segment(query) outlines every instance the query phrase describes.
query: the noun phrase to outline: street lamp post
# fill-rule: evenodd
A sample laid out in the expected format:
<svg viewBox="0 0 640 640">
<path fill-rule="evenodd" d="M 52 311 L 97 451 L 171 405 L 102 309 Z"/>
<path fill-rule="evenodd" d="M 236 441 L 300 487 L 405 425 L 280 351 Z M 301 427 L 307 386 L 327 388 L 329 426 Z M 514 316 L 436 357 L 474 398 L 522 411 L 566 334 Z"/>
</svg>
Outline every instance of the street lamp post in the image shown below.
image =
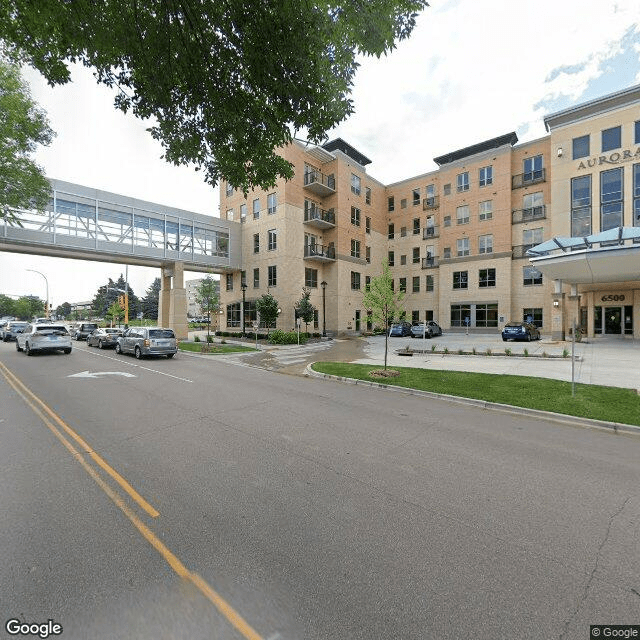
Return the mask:
<svg viewBox="0 0 640 640">
<path fill-rule="evenodd" d="M 322 281 L 321 284 L 323 296 L 322 298 L 323 300 L 323 337 L 326 337 L 326 294 L 325 296 L 326 291 L 327 283 L 326 281 Z"/>
<path fill-rule="evenodd" d="M 45 316 L 48 320 L 49 318 L 49 296 L 48 281 L 45 275 L 42 273 L 38 271 L 31 269 L 26 269 L 26 271 L 28 271 L 36 273 L 40 275 L 44 278 L 46 286 L 46 293 L 45 312 Z"/>
<path fill-rule="evenodd" d="M 242 337 L 245 337 L 245 295 L 247 287 L 246 283 L 244 280 L 241 283 L 242 297 L 242 309 L 241 311 L 242 315 Z"/>
</svg>

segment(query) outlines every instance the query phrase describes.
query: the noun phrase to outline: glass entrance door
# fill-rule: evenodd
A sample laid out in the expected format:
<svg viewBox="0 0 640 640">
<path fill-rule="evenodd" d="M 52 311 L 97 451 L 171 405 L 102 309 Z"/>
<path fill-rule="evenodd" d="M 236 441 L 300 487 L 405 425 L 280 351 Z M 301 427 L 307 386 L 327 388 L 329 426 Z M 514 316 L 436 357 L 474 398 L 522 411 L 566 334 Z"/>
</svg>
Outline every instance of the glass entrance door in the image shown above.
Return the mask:
<svg viewBox="0 0 640 640">
<path fill-rule="evenodd" d="M 604 313 L 604 334 L 622 334 L 622 308 L 618 307 L 607 307 L 603 309 Z"/>
</svg>

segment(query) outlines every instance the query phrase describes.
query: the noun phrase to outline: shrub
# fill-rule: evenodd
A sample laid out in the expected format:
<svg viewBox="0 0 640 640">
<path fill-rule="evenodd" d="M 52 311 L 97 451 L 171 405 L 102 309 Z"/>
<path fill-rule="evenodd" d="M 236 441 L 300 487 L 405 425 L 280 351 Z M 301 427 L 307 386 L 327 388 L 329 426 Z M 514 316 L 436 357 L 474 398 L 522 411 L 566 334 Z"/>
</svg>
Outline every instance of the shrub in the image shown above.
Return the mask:
<svg viewBox="0 0 640 640">
<path fill-rule="evenodd" d="M 567 358 L 569 356 L 569 352 L 567 348 L 563 349 L 562 356 L 563 358 Z"/>
<path fill-rule="evenodd" d="M 444 354 L 448 354 L 449 352 L 449 350 L 446 346 L 443 351 Z"/>
<path fill-rule="evenodd" d="M 206 337 L 207 344 L 208 343 L 212 343 L 213 341 L 213 336 L 209 334 Z"/>
<path fill-rule="evenodd" d="M 197 334 L 194 338 L 194 342 L 198 343 L 202 341 L 201 340 L 199 336 Z"/>
<path fill-rule="evenodd" d="M 435 343 L 431 345 L 431 349 L 432 353 L 436 351 L 437 346 Z"/>
<path fill-rule="evenodd" d="M 529 352 L 527 348 L 524 348 L 523 354 L 526 358 L 527 357 L 529 356 Z"/>
<path fill-rule="evenodd" d="M 298 336 L 297 332 L 291 331 L 287 332 L 280 330 L 274 330 L 269 337 L 269 342 L 272 344 L 298 344 Z M 300 344 L 304 344 L 308 341 L 305 333 L 300 333 Z"/>
<path fill-rule="evenodd" d="M 512 351 L 511 348 L 505 348 L 505 354 L 506 356 L 510 356 L 512 355 Z"/>
</svg>

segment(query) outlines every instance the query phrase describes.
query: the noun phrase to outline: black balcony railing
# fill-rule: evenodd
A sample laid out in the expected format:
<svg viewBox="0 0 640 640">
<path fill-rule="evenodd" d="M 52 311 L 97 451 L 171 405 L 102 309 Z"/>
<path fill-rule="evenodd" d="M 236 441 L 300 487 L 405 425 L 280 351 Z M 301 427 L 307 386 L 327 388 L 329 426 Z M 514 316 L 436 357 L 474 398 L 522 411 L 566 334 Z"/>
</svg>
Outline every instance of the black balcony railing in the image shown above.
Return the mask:
<svg viewBox="0 0 640 640">
<path fill-rule="evenodd" d="M 439 196 L 431 196 L 423 199 L 423 210 L 435 209 L 439 207 Z"/>
<path fill-rule="evenodd" d="M 435 268 L 439 266 L 438 256 L 429 256 L 422 258 L 422 269 Z"/>
<path fill-rule="evenodd" d="M 333 209 L 325 210 L 319 207 L 315 206 L 306 208 L 304 214 L 304 221 L 307 222 L 317 221 L 329 223 L 335 225 L 335 214 Z"/>
<path fill-rule="evenodd" d="M 335 191 L 335 177 L 332 175 L 327 176 L 319 171 L 307 171 L 304 175 L 304 186 L 308 187 L 318 184 L 332 191 Z"/>
<path fill-rule="evenodd" d="M 335 260 L 335 247 L 332 245 L 306 244 L 304 246 L 304 258 L 314 258 L 331 260 Z"/>
<path fill-rule="evenodd" d="M 513 224 L 522 223 L 546 218 L 546 205 L 539 205 L 533 207 L 512 211 L 512 220 Z"/>
<path fill-rule="evenodd" d="M 519 258 L 528 258 L 526 252 L 535 246 L 540 243 L 533 243 L 535 244 L 517 245 L 512 247 L 512 256 L 514 259 Z"/>
<path fill-rule="evenodd" d="M 512 189 L 521 188 L 530 185 L 543 182 L 546 180 L 546 169 L 540 169 L 512 176 Z"/>
<path fill-rule="evenodd" d="M 439 226 L 428 226 L 423 229 L 423 239 L 427 240 L 428 239 L 439 237 Z"/>
</svg>

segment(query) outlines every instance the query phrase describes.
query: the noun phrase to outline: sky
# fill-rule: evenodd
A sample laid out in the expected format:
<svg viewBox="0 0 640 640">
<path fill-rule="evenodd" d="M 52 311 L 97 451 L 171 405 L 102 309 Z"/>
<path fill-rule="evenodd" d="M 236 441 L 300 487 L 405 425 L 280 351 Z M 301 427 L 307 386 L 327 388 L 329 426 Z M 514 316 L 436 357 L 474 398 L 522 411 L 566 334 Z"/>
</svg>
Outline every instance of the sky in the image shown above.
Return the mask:
<svg viewBox="0 0 640 640">
<path fill-rule="evenodd" d="M 328 134 L 328 138 L 341 137 L 372 160 L 366 171 L 382 183 L 389 184 L 437 169 L 432 158 L 515 130 L 521 143 L 545 136 L 543 115 L 640 83 L 640 13 L 636 0 L 540 0 L 533 2 L 518 0 L 430 0 L 430 7 L 419 16 L 413 34 L 385 58 L 362 58 L 353 89 L 354 114 Z M 113 109 L 113 92 L 97 84 L 88 69 L 74 68 L 71 84 L 49 88 L 36 71 L 26 68 L 23 75 L 30 84 L 33 98 L 44 108 L 57 135 L 50 147 L 38 149 L 34 158 L 51 177 L 191 211 L 218 216 L 219 190 L 208 186 L 192 167 L 174 167 L 161 159 L 162 149 L 145 130 L 148 124 Z M 93 299 L 97 288 L 124 271 L 120 265 L 0 253 L 0 294 L 45 296 L 45 279 L 27 268 L 45 273 L 53 306 Z M 129 268 L 129 282 L 136 295 L 142 297 L 160 270 L 133 266 Z M 186 273 L 186 279 L 202 276 Z"/>
</svg>

